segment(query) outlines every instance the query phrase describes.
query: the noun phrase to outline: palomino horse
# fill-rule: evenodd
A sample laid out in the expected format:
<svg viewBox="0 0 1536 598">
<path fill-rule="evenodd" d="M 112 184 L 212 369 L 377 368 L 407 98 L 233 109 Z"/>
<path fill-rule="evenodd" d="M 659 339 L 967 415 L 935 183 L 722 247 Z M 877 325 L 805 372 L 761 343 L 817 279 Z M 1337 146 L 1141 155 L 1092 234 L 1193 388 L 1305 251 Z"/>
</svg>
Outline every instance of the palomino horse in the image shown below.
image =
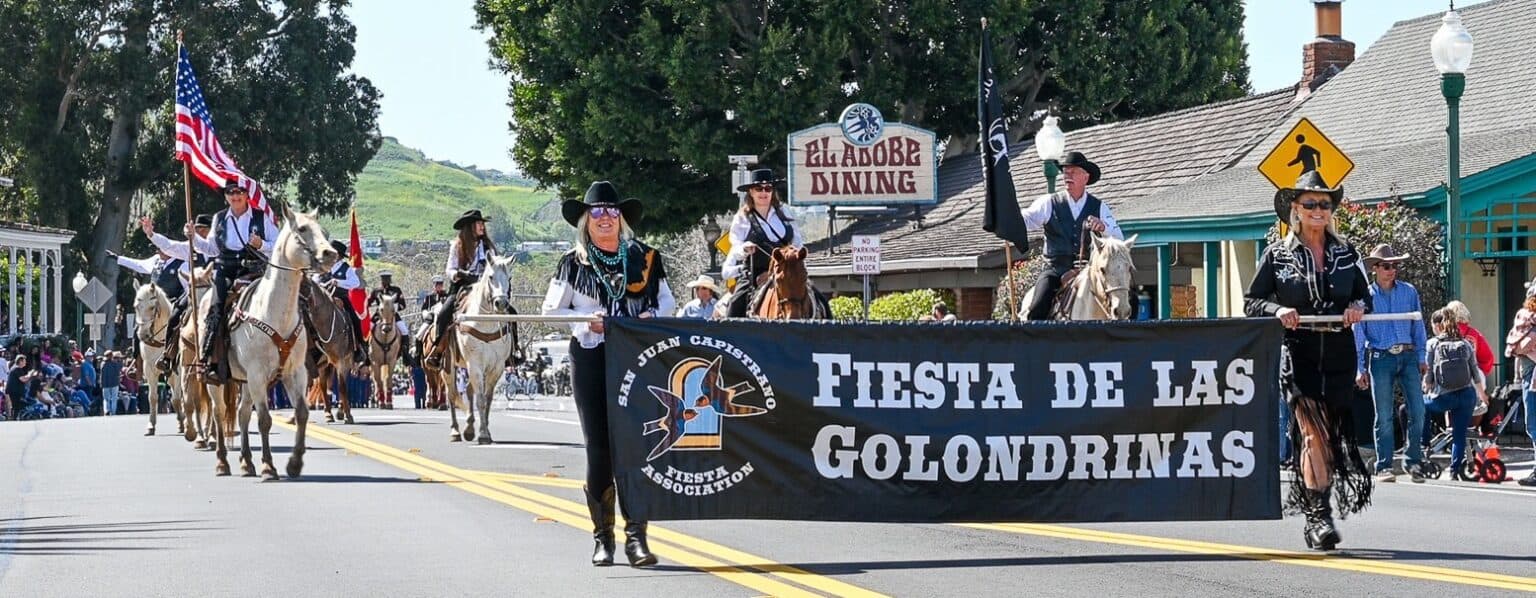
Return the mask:
<svg viewBox="0 0 1536 598">
<path fill-rule="evenodd" d="M 382 293 L 373 309 L 377 318 L 372 328 L 367 346 L 371 363 L 369 369 L 378 405 L 387 409 L 392 409 L 392 377 L 396 363 L 399 359 L 405 342 L 397 326 L 399 319 L 396 301 L 397 295 L 393 293 Z"/>
<path fill-rule="evenodd" d="M 512 351 L 518 346 L 516 325 L 507 323 L 469 320 L 453 325 L 453 342 L 446 347 L 442 377 L 444 390 L 448 392 L 452 441 L 471 440 L 483 445 L 493 443 L 489 431 L 489 410 L 495 386 Z M 465 296 L 461 313 L 466 316 L 515 314 L 510 302 L 510 280 L 508 272 L 512 258 L 492 257 L 479 281 L 472 285 Z M 461 435 L 456 416 L 458 388 L 454 376 L 457 367 L 467 368 L 468 416 Z M 475 429 L 477 410 L 479 418 L 479 430 Z"/>
<path fill-rule="evenodd" d="M 1077 321 L 1112 320 L 1126 320 L 1132 316 L 1131 310 L 1130 289 L 1134 267 L 1131 254 L 1136 235 L 1123 241 L 1109 237 L 1093 236 L 1091 255 L 1068 287 L 1071 296 L 1066 319 Z M 1031 305 L 1035 291 L 1033 288 L 1025 297 L 1023 305 Z"/>
<path fill-rule="evenodd" d="M 348 315 L 342 310 L 350 308 L 338 304 L 326 288 L 306 277 L 300 295 L 302 300 L 300 304 L 311 341 L 311 350 L 306 353 L 306 365 L 309 371 L 308 392 L 304 399 L 310 408 L 324 409 L 327 423 L 340 420 L 348 424 L 355 423 L 352 416 L 350 391 L 343 377 L 355 369 L 354 356 L 355 341 Z M 330 387 L 337 384 L 337 407 L 334 416 L 328 399 Z"/>
<path fill-rule="evenodd" d="M 157 381 L 159 377 L 158 364 L 167 349 L 163 338 L 169 324 L 172 307 L 170 300 L 159 286 L 151 282 L 139 286 L 135 294 L 134 309 L 137 324 L 136 337 L 138 344 L 144 384 L 151 389 L 150 410 L 146 436 L 153 436 L 156 432 L 158 405 Z M 178 376 L 173 372 L 166 372 L 168 387 L 172 389 L 173 397 L 172 404 L 178 418 L 179 433 L 184 433 L 189 423 L 181 419 L 185 409 L 178 405 L 176 398 L 180 393 Z"/>
<path fill-rule="evenodd" d="M 771 320 L 809 319 L 830 319 L 830 312 L 819 298 L 810 283 L 804 261 L 807 253 L 804 248 L 779 247 L 772 252 L 767 281 L 754 294 L 749 311 L 755 318 Z"/>
<path fill-rule="evenodd" d="M 231 384 L 241 383 L 240 401 L 236 411 L 238 415 L 242 474 L 247 477 L 255 477 L 248 434 L 252 408 L 257 411 L 262 447 L 262 478 L 275 481 L 279 477 L 272 462 L 269 437 L 272 422 L 267 397 L 272 384 L 282 384 L 288 396 L 299 397 L 308 374 L 303 352 L 307 345 L 306 334 L 298 308 L 298 297 L 307 270 L 318 270 L 338 258 L 321 226 L 309 215 L 296 215 L 285 208 L 280 210 L 283 228 L 274 242 L 272 258 L 261 278 L 248 288 L 231 310 L 228 355 Z M 307 405 L 301 399 L 293 402 L 295 430 L 294 444 L 285 470 L 289 478 L 298 478 L 302 472 L 308 416 Z M 216 436 L 217 475 L 229 475 L 224 436 Z"/>
<path fill-rule="evenodd" d="M 233 402 L 221 392 L 220 399 L 226 402 L 228 408 L 221 411 L 225 417 L 221 427 L 215 425 L 212 397 L 201 370 L 196 364 L 201 345 L 201 336 L 208 333 L 203 323 L 213 296 L 211 285 L 202 284 L 198 286 L 197 304 L 198 314 L 186 313 L 177 336 L 179 361 L 175 374 L 180 382 L 184 438 L 198 449 L 207 449 L 214 441 L 213 436 L 224 431 L 233 431 Z"/>
</svg>

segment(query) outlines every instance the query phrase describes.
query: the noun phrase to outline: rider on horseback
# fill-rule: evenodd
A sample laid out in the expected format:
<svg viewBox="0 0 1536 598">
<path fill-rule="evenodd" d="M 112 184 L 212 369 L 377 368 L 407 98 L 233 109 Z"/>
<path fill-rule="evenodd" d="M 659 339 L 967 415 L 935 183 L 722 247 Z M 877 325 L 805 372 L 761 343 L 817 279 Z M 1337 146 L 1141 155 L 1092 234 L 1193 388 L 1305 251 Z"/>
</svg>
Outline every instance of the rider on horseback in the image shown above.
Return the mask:
<svg viewBox="0 0 1536 598">
<path fill-rule="evenodd" d="M 752 172 L 752 180 L 736 189 L 747 193 L 739 211 L 734 216 L 729 229 L 731 248 L 722 267 L 722 276 L 727 279 L 736 279 L 736 283 L 728 307 L 727 317 L 738 318 L 747 316 L 753 295 L 767 276 L 773 249 L 787 246 L 801 249 L 804 245 L 800 233 L 791 223 L 793 219 L 786 214 L 778 197 L 777 186 L 783 182 L 772 169 L 757 169 Z"/>
<path fill-rule="evenodd" d="M 453 320 L 459 304 L 468 288 L 479 280 L 496 248 L 487 234 L 485 223 L 489 221 L 478 209 L 472 209 L 464 212 L 453 224 L 458 236 L 451 244 L 445 272 L 451 282 L 447 303 L 437 314 L 434 324 L 434 330 L 426 361 L 432 368 L 440 368 L 442 353 L 446 345 L 444 336 Z"/>
<path fill-rule="evenodd" d="M 349 291 L 363 287 L 357 271 L 351 267 L 347 260 L 349 253 L 347 245 L 339 240 L 331 240 L 331 245 L 340 257 L 328 272 L 312 274 L 312 280 L 330 292 L 331 297 L 340 311 L 346 314 L 346 318 L 350 325 L 354 340 L 354 361 L 360 365 L 369 365 L 369 359 L 363 335 L 360 318 L 349 301 Z"/>
<path fill-rule="evenodd" d="M 208 382 L 221 383 L 224 379 L 213 354 L 215 347 L 224 342 L 227 331 L 224 309 L 231 290 L 237 280 L 244 277 L 255 277 L 260 275 L 272 253 L 272 242 L 267 239 L 276 239 L 279 230 L 269 211 L 250 205 L 248 192 L 233 179 L 228 179 L 223 191 L 228 207 L 214 215 L 212 238 L 193 233 L 192 239 L 197 251 L 214 259 L 214 296 L 205 321 L 206 329 L 201 350 L 201 364 Z"/>
<path fill-rule="evenodd" d="M 1041 196 L 1021 212 L 1029 230 L 1043 230 L 1045 239 L 1044 254 L 1050 264 L 1036 280 L 1032 304 L 1027 307 L 1027 319 L 1031 321 L 1049 320 L 1056 296 L 1063 286 L 1063 277 L 1073 270 L 1087 240 L 1082 236 L 1085 230 L 1124 240 L 1124 236 L 1113 216 L 1109 205 L 1088 192 L 1086 188 L 1099 180 L 1101 173 L 1099 167 L 1078 151 L 1068 153 L 1060 163 L 1065 190 Z"/>
<path fill-rule="evenodd" d="M 403 291 L 397 286 L 392 283 L 392 273 L 386 270 L 379 274 L 379 286 L 370 291 L 366 305 L 370 311 L 383 300 L 383 296 L 388 294 L 393 295 L 397 314 L 407 309 Z M 403 319 L 396 318 L 395 326 L 402 338 L 409 337 L 409 328 Z M 380 318 L 376 312 L 371 318 L 373 326 L 377 326 Z M 435 280 L 440 281 L 441 277 L 435 277 Z"/>
<path fill-rule="evenodd" d="M 152 275 L 154 280 L 166 293 L 174 307 L 162 340 L 165 345 L 165 350 L 157 367 L 161 372 L 170 371 L 180 344 L 175 342 L 185 312 L 190 302 L 186 287 L 194 270 L 200 273 L 208 264 L 207 258 L 200 253 L 191 253 L 187 243 L 174 241 L 154 231 L 153 224 L 149 217 L 141 217 L 139 223 L 142 231 L 156 247 L 162 260 L 166 260 L 163 269 Z M 194 234 L 205 237 L 212 221 L 211 215 L 203 214 L 197 216 L 194 223 Z M 166 277 L 166 269 L 177 272 L 178 276 L 174 278 Z M 117 257 L 119 264 L 134 269 L 123 262 L 126 258 Z"/>
</svg>

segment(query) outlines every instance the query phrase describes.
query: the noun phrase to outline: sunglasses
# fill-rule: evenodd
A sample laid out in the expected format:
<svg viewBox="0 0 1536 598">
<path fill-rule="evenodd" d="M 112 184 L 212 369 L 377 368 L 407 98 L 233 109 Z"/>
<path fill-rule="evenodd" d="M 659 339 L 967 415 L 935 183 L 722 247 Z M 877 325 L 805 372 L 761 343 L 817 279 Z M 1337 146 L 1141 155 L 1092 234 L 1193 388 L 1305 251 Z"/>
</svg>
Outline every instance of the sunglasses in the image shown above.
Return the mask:
<svg viewBox="0 0 1536 598">
<path fill-rule="evenodd" d="M 1311 200 L 1299 201 L 1298 205 L 1307 210 L 1332 210 L 1333 206 L 1331 202 L 1326 200 L 1317 201 Z"/>
<path fill-rule="evenodd" d="M 588 209 L 591 217 L 599 219 L 604 218 L 617 218 L 622 214 L 617 206 L 595 206 Z"/>
<path fill-rule="evenodd" d="M 774 188 L 774 186 L 770 184 L 759 184 L 748 188 L 755 191 L 772 191 Z"/>
<path fill-rule="evenodd" d="M 1397 269 L 1397 265 L 1393 263 L 1384 262 L 1380 262 L 1375 266 L 1379 269 L 1384 270 L 1393 270 Z"/>
</svg>

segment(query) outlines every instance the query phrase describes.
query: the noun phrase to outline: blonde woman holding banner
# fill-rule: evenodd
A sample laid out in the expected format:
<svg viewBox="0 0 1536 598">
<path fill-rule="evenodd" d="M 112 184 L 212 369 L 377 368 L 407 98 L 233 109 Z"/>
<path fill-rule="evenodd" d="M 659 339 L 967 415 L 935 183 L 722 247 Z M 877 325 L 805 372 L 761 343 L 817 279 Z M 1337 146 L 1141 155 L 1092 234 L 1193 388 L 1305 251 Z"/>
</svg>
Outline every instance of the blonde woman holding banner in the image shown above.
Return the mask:
<svg viewBox="0 0 1536 598">
<path fill-rule="evenodd" d="M 1335 500 L 1342 517 L 1360 511 L 1371 501 L 1372 481 L 1351 435 L 1354 426 L 1349 407 L 1355 389 L 1356 357 L 1353 333 L 1347 328 L 1360 321 L 1370 307 L 1370 293 L 1359 252 L 1334 229 L 1332 217 L 1343 196 L 1342 188 L 1329 188 L 1315 171 L 1304 173 L 1292 188 L 1278 190 L 1273 201 L 1279 219 L 1290 224 L 1288 233 L 1265 251 L 1246 296 L 1245 311 L 1251 317 L 1274 316 L 1286 327 L 1280 370 L 1282 390 L 1294 413 L 1289 442 L 1293 442 L 1292 483 L 1286 498 L 1286 510 L 1306 514 L 1304 538 L 1309 548 L 1331 550 L 1342 540 L 1332 518 Z M 1302 316 L 1341 315 L 1342 326 L 1303 324 Z"/>
</svg>

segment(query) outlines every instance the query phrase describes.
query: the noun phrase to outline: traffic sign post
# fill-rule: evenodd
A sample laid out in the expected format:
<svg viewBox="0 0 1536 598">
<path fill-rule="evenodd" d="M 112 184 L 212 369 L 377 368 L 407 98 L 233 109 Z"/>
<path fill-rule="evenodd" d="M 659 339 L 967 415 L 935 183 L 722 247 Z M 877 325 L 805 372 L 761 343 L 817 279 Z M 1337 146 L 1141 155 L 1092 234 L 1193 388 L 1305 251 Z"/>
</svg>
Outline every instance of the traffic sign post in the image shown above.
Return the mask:
<svg viewBox="0 0 1536 598">
<path fill-rule="evenodd" d="M 1329 187 L 1338 187 L 1354 167 L 1354 163 L 1308 119 L 1302 118 L 1271 151 L 1258 166 L 1258 170 L 1277 188 L 1290 188 L 1304 172 L 1315 170 Z"/>
<path fill-rule="evenodd" d="M 873 235 L 856 235 L 851 238 L 852 264 L 852 272 L 863 276 L 863 294 L 864 318 L 867 322 L 869 316 L 869 307 L 871 300 L 870 276 L 880 274 L 881 268 L 880 237 Z"/>
</svg>

